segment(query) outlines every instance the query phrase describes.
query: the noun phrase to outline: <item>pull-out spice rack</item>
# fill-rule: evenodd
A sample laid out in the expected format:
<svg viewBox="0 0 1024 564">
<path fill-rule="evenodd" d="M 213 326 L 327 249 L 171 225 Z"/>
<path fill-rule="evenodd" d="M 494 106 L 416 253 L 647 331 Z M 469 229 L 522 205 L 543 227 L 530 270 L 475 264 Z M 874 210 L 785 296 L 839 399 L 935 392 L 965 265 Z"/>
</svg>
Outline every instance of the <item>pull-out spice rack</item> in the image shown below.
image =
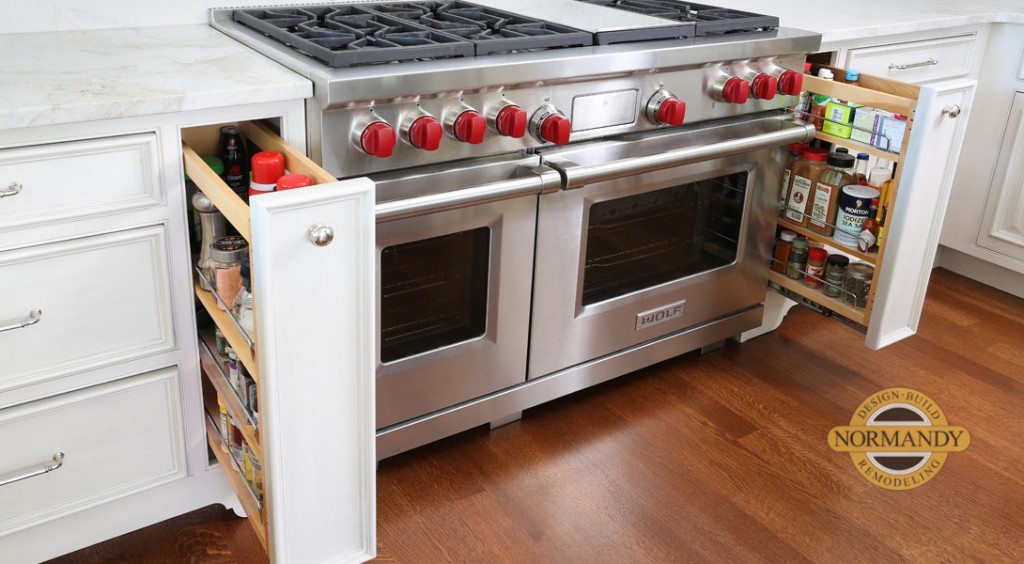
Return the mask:
<svg viewBox="0 0 1024 564">
<path fill-rule="evenodd" d="M 902 176 L 905 154 L 910 142 L 920 90 L 919 86 L 861 73 L 858 85 L 824 79 L 810 75 L 804 75 L 804 90 L 907 116 L 907 124 L 902 143 L 903 153 L 897 154 L 851 139 L 838 137 L 818 131 L 814 134 L 817 139 L 848 148 L 854 153 L 861 152 L 896 163 L 896 171 L 884 200 L 879 202 L 879 208 L 888 205 L 887 223 L 879 234 L 877 252 L 867 253 L 838 242 L 830 236 L 820 234 L 781 217 L 777 218 L 777 226 L 797 233 L 811 242 L 823 244 L 830 254 L 837 253 L 848 256 L 852 263 L 858 261 L 874 266 L 874 273 L 865 308 L 853 307 L 842 299 L 826 296 L 820 288 L 813 288 L 803 283 L 802 279 L 794 279 L 770 269 L 768 279 L 771 286 L 785 295 L 811 302 L 821 311 L 839 316 L 863 330 L 870 324 L 878 279 L 883 273 L 887 239 L 895 216 L 895 206 Z M 845 76 L 845 70 L 831 67 L 835 76 Z"/>
</svg>

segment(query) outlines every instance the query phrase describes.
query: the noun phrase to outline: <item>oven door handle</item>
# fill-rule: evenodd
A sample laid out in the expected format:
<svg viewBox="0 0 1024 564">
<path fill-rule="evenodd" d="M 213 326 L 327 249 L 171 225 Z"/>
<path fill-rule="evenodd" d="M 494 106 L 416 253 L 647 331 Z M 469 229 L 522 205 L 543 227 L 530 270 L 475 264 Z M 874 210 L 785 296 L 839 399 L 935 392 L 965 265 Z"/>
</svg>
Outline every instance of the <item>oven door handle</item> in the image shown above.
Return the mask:
<svg viewBox="0 0 1024 564">
<path fill-rule="evenodd" d="M 565 180 L 565 190 L 578 189 L 588 184 L 627 177 L 653 171 L 756 151 L 761 149 L 794 143 L 807 142 L 813 138 L 815 130 L 814 126 L 800 121 L 784 121 L 780 130 L 703 145 L 682 148 L 649 155 L 591 165 L 581 165 L 556 158 L 550 159 L 545 163 L 561 172 Z"/>
<path fill-rule="evenodd" d="M 522 177 L 460 189 L 448 192 L 421 196 L 377 204 L 375 208 L 376 222 L 382 223 L 505 200 L 556 191 L 561 188 L 561 179 L 556 171 L 542 167 L 530 169 L 523 166 Z"/>
</svg>

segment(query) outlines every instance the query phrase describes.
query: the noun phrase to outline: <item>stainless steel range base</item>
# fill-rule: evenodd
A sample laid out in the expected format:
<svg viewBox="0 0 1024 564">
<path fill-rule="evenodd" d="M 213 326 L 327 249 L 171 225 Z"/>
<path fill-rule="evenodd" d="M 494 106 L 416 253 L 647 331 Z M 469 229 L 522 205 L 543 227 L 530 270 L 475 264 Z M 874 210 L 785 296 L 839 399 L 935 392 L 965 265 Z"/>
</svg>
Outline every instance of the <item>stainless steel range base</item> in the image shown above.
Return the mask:
<svg viewBox="0 0 1024 564">
<path fill-rule="evenodd" d="M 702 347 L 734 336 L 761 325 L 764 308 L 759 305 L 738 313 L 668 335 L 664 337 L 539 378 L 534 379 L 504 390 L 377 431 L 377 456 L 379 460 L 466 430 L 506 418 L 518 412 Z"/>
</svg>

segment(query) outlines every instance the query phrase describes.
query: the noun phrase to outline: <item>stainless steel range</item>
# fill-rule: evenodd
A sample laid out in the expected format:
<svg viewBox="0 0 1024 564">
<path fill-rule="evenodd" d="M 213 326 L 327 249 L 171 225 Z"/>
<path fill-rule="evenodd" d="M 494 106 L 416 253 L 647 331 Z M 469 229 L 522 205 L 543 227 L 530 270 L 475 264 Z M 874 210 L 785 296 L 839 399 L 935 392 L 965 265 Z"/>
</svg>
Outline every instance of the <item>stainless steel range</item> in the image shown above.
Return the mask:
<svg viewBox="0 0 1024 564">
<path fill-rule="evenodd" d="M 820 47 L 820 35 L 778 27 L 777 18 L 671 0 L 459 0 L 432 2 L 356 2 L 294 7 L 213 10 L 213 26 L 312 80 L 315 96 L 306 103 L 309 153 L 337 177 L 370 176 L 377 184 L 379 319 L 377 403 L 378 455 L 384 457 L 477 425 L 512 420 L 529 407 L 729 337 L 760 324 L 785 144 L 809 140 L 814 128 L 788 117 L 784 110 L 801 90 L 804 56 Z"/>
</svg>

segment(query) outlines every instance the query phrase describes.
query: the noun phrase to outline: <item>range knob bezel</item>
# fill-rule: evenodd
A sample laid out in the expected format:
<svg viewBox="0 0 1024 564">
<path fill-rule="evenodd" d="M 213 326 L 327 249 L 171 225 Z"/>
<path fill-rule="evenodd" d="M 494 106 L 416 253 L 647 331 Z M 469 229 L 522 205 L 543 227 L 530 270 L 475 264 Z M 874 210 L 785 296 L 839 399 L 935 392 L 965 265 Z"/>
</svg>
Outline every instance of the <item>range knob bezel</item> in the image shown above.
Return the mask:
<svg viewBox="0 0 1024 564">
<path fill-rule="evenodd" d="M 409 115 L 404 119 L 402 124 L 401 133 L 403 140 L 413 147 L 417 149 L 428 151 L 434 151 L 438 149 L 444 135 L 443 126 L 435 117 L 427 112 L 420 110 Z M 423 127 L 431 128 L 431 123 L 436 124 L 437 134 L 436 138 L 432 136 L 427 131 L 428 138 L 425 145 L 417 142 L 415 136 L 421 132 Z"/>
<path fill-rule="evenodd" d="M 486 135 L 487 124 L 486 119 L 478 110 L 464 103 L 460 103 L 445 112 L 445 118 L 443 122 L 446 133 L 457 141 L 473 145 L 482 143 Z M 459 133 L 459 129 L 463 127 L 463 120 L 471 119 L 475 123 L 479 123 L 475 127 L 479 127 L 470 134 L 475 136 L 465 140 Z"/>
<path fill-rule="evenodd" d="M 544 105 L 537 110 L 532 116 L 529 129 L 531 134 L 534 138 L 542 143 L 547 144 L 564 145 L 570 143 L 572 131 L 571 121 L 567 116 L 552 105 Z M 564 120 L 568 128 L 564 140 L 560 139 L 548 139 L 544 130 L 548 128 L 545 124 L 550 118 L 558 118 L 558 121 Z"/>
<path fill-rule="evenodd" d="M 379 158 L 387 158 L 392 156 L 397 142 L 397 133 L 392 125 L 385 120 L 375 116 L 366 119 L 352 130 L 352 141 L 355 146 L 365 154 Z M 367 144 L 371 139 L 367 136 L 374 135 L 376 131 L 383 131 L 385 127 L 391 133 L 389 142 L 386 143 L 387 147 L 386 151 L 377 151 L 372 148 L 368 148 Z"/>
<path fill-rule="evenodd" d="M 657 126 L 662 127 L 666 127 L 681 126 L 685 118 L 686 103 L 667 90 L 660 89 L 649 99 L 645 109 L 645 114 L 648 121 Z M 664 104 L 670 101 L 674 101 L 682 105 L 682 117 L 678 123 L 672 123 L 664 119 L 661 111 L 664 107 Z"/>
</svg>

